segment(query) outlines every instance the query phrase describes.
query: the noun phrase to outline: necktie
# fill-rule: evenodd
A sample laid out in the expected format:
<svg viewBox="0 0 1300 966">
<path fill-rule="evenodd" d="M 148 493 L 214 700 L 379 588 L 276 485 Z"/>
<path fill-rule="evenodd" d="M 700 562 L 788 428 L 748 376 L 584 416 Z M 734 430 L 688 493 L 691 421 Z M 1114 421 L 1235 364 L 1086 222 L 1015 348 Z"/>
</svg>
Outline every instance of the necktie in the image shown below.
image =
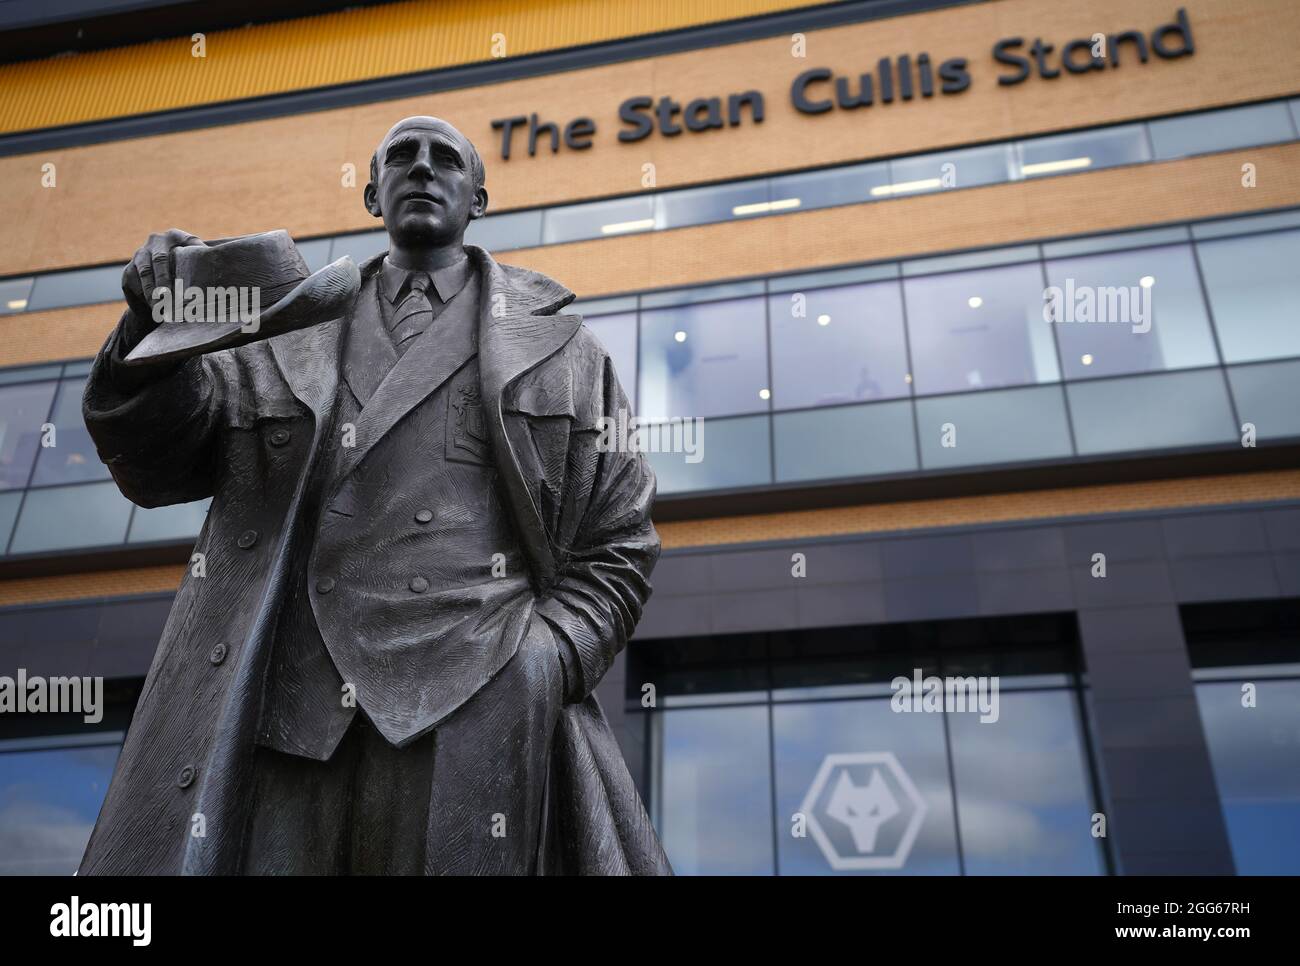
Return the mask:
<svg viewBox="0 0 1300 966">
<path fill-rule="evenodd" d="M 430 277 L 423 273 L 411 273 L 408 293 L 395 309 L 390 327 L 393 343 L 400 357 L 418 336 L 423 333 L 432 322 L 434 315 L 433 307 L 427 291 L 431 283 Z"/>
</svg>

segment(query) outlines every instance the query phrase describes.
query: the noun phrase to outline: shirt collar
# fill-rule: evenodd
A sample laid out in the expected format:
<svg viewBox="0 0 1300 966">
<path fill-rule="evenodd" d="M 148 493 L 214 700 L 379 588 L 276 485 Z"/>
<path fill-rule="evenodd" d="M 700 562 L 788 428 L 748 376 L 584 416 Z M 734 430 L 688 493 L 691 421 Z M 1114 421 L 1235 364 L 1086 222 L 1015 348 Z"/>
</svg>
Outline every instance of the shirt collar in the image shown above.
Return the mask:
<svg viewBox="0 0 1300 966">
<path fill-rule="evenodd" d="M 449 302 L 466 284 L 472 271 L 470 259 L 466 257 L 451 265 L 430 273 L 434 289 L 442 303 Z M 381 289 L 386 299 L 393 304 L 397 304 L 408 293 L 411 276 L 414 272 L 393 265 L 389 259 L 385 257 L 380 274 Z"/>
</svg>

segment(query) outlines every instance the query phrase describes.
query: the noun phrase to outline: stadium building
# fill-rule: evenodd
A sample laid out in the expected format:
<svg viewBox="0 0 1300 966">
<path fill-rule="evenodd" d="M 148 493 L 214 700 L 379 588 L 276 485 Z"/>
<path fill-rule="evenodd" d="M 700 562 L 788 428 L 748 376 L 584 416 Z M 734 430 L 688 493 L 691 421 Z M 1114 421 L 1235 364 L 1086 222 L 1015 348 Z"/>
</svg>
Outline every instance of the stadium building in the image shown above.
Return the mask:
<svg viewBox="0 0 1300 966">
<path fill-rule="evenodd" d="M 70 874 L 79 862 L 181 576 L 195 552 L 218 553 L 229 534 L 200 535 L 206 503 L 143 510 L 122 498 L 80 420 L 88 364 L 122 312 L 121 268 L 151 232 L 178 226 L 207 240 L 285 227 L 311 267 L 382 252 L 385 236 L 361 205 L 372 150 L 395 119 L 432 113 L 456 124 L 483 153 L 491 206 L 468 240 L 564 282 L 611 355 L 639 418 L 618 430 L 652 452 L 664 549 L 642 626 L 598 692 L 677 872 L 687 874 L 1300 874 L 1300 24 L 1291 0 L 894 0 L 822 4 L 783 0 L 328 2 L 11 1 L 0 8 L 0 872 Z M 33 711 L 27 684 L 61 678 L 104 680 L 97 713 Z"/>
</svg>

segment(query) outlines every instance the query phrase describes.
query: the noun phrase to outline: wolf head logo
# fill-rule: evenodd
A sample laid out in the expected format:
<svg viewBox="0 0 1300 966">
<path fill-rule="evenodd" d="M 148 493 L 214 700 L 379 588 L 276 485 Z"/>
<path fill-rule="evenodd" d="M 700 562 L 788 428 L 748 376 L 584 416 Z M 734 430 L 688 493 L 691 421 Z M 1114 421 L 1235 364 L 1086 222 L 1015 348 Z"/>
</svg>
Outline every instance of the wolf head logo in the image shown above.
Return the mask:
<svg viewBox="0 0 1300 966">
<path fill-rule="evenodd" d="M 882 825 L 900 812 L 899 804 L 878 770 L 873 768 L 868 784 L 861 786 L 853 784 L 846 769 L 842 771 L 826 808 L 827 815 L 846 826 L 852 835 L 855 847 L 859 853 L 866 854 L 874 851 L 878 831 Z"/>
</svg>

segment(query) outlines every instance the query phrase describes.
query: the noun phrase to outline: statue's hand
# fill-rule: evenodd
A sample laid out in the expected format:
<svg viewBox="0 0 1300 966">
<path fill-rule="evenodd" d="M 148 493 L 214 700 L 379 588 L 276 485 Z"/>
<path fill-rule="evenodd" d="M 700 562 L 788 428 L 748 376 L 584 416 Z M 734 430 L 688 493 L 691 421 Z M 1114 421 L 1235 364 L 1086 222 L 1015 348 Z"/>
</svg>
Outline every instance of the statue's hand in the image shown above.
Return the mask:
<svg viewBox="0 0 1300 966">
<path fill-rule="evenodd" d="M 165 232 L 151 234 L 145 244 L 138 249 L 124 270 L 122 282 L 123 290 L 135 316 L 133 330 L 125 333 L 128 344 L 125 348 L 129 350 L 154 327 L 152 312 L 154 291 L 172 286 L 174 265 L 172 254 L 176 247 L 206 244 L 196 236 L 180 229 L 171 229 Z"/>
</svg>

